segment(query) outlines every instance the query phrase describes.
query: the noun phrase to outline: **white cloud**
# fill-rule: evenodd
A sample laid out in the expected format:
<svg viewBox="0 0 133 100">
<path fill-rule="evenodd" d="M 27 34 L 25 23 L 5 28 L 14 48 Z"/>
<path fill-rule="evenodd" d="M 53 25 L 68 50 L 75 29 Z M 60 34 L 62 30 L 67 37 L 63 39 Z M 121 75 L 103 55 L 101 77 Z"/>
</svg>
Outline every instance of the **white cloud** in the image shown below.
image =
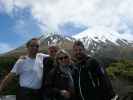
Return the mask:
<svg viewBox="0 0 133 100">
<path fill-rule="evenodd" d="M 3 10 L 7 12 L 8 13 L 12 13 L 14 5 L 13 2 L 13 0 L 2 0 L 0 1 L 2 8 L 1 10 Z"/>
<path fill-rule="evenodd" d="M 90 27 L 97 27 L 101 26 L 109 28 L 112 30 L 117 31 L 121 31 L 121 30 L 125 33 L 130 33 L 131 28 L 128 27 L 128 23 L 126 23 L 124 19 L 123 21 L 124 16 L 128 22 L 133 23 L 132 18 L 133 20 L 133 4 L 132 0 L 2 0 L 4 7 L 6 12 L 10 13 L 17 7 L 24 9 L 23 8 L 27 7 L 31 9 L 31 12 L 34 18 L 38 21 L 42 31 L 59 31 L 59 25 L 61 25 L 67 22 L 73 22 L 73 23 L 78 25 L 79 24 L 84 25 Z"/>
<path fill-rule="evenodd" d="M 28 27 L 29 27 L 25 21 L 20 19 L 21 20 L 17 20 L 13 30 L 14 30 L 14 32 L 24 38 L 30 38 L 31 36 L 30 37 L 31 33 L 28 32 Z"/>
<path fill-rule="evenodd" d="M 0 43 L 0 52 L 1 54 L 5 52 L 7 52 L 13 49 L 14 48 L 10 45 L 5 43 Z"/>
</svg>

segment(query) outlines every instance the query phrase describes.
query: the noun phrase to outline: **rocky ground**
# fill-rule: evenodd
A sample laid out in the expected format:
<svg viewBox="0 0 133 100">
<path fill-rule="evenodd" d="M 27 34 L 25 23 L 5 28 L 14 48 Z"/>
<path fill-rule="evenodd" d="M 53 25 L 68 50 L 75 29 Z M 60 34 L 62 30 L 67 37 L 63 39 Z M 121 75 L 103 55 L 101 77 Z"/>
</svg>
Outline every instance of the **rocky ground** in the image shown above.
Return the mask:
<svg viewBox="0 0 133 100">
<path fill-rule="evenodd" d="M 16 100 L 16 96 L 14 95 L 8 95 L 6 96 L 2 96 L 1 95 L 0 100 Z"/>
<path fill-rule="evenodd" d="M 114 79 L 112 80 L 112 84 L 114 88 L 114 89 L 116 92 L 120 97 L 120 99 L 118 100 L 133 100 L 133 82 L 131 82 L 127 80 L 120 78 L 116 78 L 118 79 Z M 5 96 L 0 96 L 0 100 L 16 100 L 15 97 L 15 95 L 9 95 Z"/>
<path fill-rule="evenodd" d="M 120 96 L 120 100 L 133 100 L 133 82 L 131 82 L 127 80 L 120 78 L 116 78 L 118 79 L 112 80 L 112 84 L 114 88 L 114 89 L 119 96 Z M 128 99 L 125 99 L 126 98 Z"/>
</svg>

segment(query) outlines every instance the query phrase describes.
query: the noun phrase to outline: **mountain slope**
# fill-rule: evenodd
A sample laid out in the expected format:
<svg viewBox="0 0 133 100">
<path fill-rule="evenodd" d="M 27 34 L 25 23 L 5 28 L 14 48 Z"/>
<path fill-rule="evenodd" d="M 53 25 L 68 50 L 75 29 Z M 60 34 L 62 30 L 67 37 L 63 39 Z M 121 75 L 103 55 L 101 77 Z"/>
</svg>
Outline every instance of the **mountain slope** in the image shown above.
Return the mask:
<svg viewBox="0 0 133 100">
<path fill-rule="evenodd" d="M 76 35 L 72 36 L 73 38 L 83 41 L 84 44 L 90 55 L 91 54 L 97 56 L 113 58 L 125 58 L 123 57 L 128 58 L 133 58 L 132 55 L 133 57 L 133 42 L 132 38 L 133 36 L 129 34 L 120 34 L 117 32 L 111 30 L 111 32 L 109 29 L 101 28 L 102 29 L 98 28 L 94 28 L 92 29 L 88 29 Z"/>
<path fill-rule="evenodd" d="M 72 47 L 72 43 L 75 39 L 71 37 L 65 37 L 58 34 L 53 34 L 49 36 L 47 36 L 47 37 L 43 35 L 40 37 L 39 38 L 40 42 L 41 40 L 40 47 L 40 51 L 47 53 L 48 45 L 53 44 L 57 44 L 59 47 L 68 49 Z M 0 56 L 17 56 L 22 55 L 26 53 L 26 48 L 24 43 L 22 46 L 15 49 Z"/>
<path fill-rule="evenodd" d="M 53 44 L 57 44 L 60 46 L 58 47 L 64 48 L 70 50 L 71 50 L 73 41 L 76 40 L 80 39 L 84 44 L 89 54 L 95 56 L 93 55 L 97 56 L 113 58 L 125 58 L 123 57 L 129 58 L 133 58 L 133 44 L 132 35 L 126 34 L 119 34 L 119 33 L 108 29 L 102 28 L 93 28 L 92 30 L 88 29 L 78 34 L 71 37 L 62 36 L 61 34 L 51 34 L 47 36 L 43 35 L 39 37 L 39 38 L 41 42 L 40 51 L 45 52 L 46 54 L 48 45 L 52 43 Z M 20 47 L 16 48 L 16 49 L 2 55 L 4 56 L 8 56 L 13 55 L 18 56 L 26 53 L 26 49 L 24 45 L 26 45 L 25 44 Z"/>
<path fill-rule="evenodd" d="M 78 34 L 73 36 L 74 38 L 78 39 L 82 39 L 83 40 L 88 39 L 88 43 L 89 42 L 92 40 L 96 41 L 97 42 L 105 42 L 109 41 L 117 45 L 119 44 L 118 40 L 121 40 L 121 42 L 125 43 L 125 44 L 133 42 L 132 36 L 133 38 L 133 36 L 129 34 L 120 34 L 117 32 L 110 30 L 106 28 L 107 29 L 103 28 L 99 29 L 100 28 L 91 28 L 93 29 L 88 29 Z"/>
</svg>

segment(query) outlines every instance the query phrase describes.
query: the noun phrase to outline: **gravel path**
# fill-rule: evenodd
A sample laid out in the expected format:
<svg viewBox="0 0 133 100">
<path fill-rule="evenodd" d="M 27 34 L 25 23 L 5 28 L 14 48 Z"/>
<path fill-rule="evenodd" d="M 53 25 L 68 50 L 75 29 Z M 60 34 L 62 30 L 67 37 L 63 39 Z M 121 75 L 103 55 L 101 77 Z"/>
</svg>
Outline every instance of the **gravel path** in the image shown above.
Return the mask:
<svg viewBox="0 0 133 100">
<path fill-rule="evenodd" d="M 16 100 L 16 96 L 14 95 L 8 95 L 6 96 L 2 96 L 1 95 L 0 100 Z"/>
</svg>

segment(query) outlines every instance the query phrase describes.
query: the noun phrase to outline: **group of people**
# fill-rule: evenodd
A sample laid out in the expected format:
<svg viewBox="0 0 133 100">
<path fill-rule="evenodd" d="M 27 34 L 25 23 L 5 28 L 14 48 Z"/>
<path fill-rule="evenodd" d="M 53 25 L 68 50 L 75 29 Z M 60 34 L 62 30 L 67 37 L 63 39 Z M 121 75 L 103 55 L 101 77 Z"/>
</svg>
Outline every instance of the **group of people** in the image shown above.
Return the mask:
<svg viewBox="0 0 133 100">
<path fill-rule="evenodd" d="M 73 43 L 72 52 L 71 54 L 65 50 L 60 48 L 56 45 L 49 45 L 48 50 L 48 54 L 39 53 L 39 50 L 40 42 L 37 38 L 33 38 L 29 41 L 28 41 L 26 45 L 27 49 L 27 55 L 23 56 L 20 57 L 15 64 L 12 69 L 9 73 L 2 81 L 0 85 L 0 92 L 1 92 L 7 87 L 10 82 L 15 76 L 19 76 L 19 86 L 16 93 L 16 100 L 111 100 L 115 99 L 115 92 L 114 92 L 110 81 L 104 69 L 99 63 L 97 60 L 89 56 L 88 55 L 82 42 L 78 40 Z"/>
</svg>

